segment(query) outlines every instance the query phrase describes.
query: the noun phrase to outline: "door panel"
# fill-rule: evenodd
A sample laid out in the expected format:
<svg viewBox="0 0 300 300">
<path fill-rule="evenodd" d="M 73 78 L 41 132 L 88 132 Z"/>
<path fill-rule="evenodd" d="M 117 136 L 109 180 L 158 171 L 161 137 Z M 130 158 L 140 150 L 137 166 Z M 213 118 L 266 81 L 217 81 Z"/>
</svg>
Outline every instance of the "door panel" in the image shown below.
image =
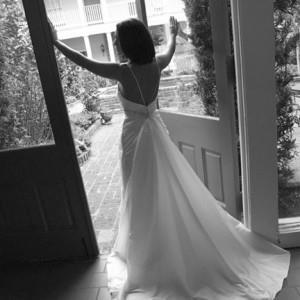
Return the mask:
<svg viewBox="0 0 300 300">
<path fill-rule="evenodd" d="M 222 167 L 221 154 L 219 153 L 213 152 L 207 149 L 202 149 L 203 159 L 204 182 L 206 185 L 210 190 L 217 200 L 224 202 L 224 186 L 223 177 L 220 175 L 224 172 L 222 172 Z"/>
<path fill-rule="evenodd" d="M 199 117 L 175 113 L 166 112 L 161 109 L 161 115 L 168 128 L 171 137 L 174 143 L 175 143 L 201 179 L 221 205 L 227 209 L 232 209 L 232 215 L 236 209 L 234 201 L 232 201 L 231 194 L 235 195 L 237 202 L 239 198 L 238 192 L 234 191 L 236 182 L 232 180 L 234 173 L 233 164 L 225 164 L 226 160 L 226 151 L 222 151 L 224 140 L 220 138 L 222 130 L 219 119 L 211 117 Z M 229 172 L 231 172 L 231 179 L 227 176 Z M 234 147 L 227 142 L 227 146 Z M 229 190 L 228 185 L 234 188 Z M 225 201 L 229 199 L 227 203 Z"/>
<path fill-rule="evenodd" d="M 64 100 L 53 49 L 50 38 L 45 11 L 42 1 L 34 0 L 24 0 L 23 4 L 33 45 L 34 52 L 53 133 L 55 144 L 37 146 L 0 151 L 0 261 L 17 260 L 36 260 L 63 259 L 92 257 L 98 254 L 98 249 L 89 211 L 83 184 L 75 150 L 67 113 L 66 105 Z"/>
<path fill-rule="evenodd" d="M 180 150 L 196 173 L 198 173 L 198 170 L 196 162 L 196 149 L 194 145 L 190 145 L 180 141 L 178 144 Z"/>
<path fill-rule="evenodd" d="M 168 128 L 171 137 L 175 143 L 197 173 L 200 178 L 212 193 L 220 205 L 224 207 L 230 214 L 239 219 L 241 218 L 242 208 L 239 180 L 237 142 L 237 136 L 235 124 L 235 114 L 233 82 L 233 76 L 230 72 L 231 49 L 229 35 L 229 29 L 227 1 L 223 0 L 210 0 L 208 12 L 210 14 L 214 64 L 217 94 L 217 108 L 218 116 L 214 117 L 204 116 L 200 108 L 199 113 L 194 113 L 193 109 L 190 109 L 191 113 L 177 112 L 165 109 L 164 100 L 161 109 L 161 115 Z M 191 101 L 201 102 L 201 99 L 195 99 L 195 93 L 191 87 L 192 94 L 183 101 L 183 105 L 190 105 Z"/>
</svg>

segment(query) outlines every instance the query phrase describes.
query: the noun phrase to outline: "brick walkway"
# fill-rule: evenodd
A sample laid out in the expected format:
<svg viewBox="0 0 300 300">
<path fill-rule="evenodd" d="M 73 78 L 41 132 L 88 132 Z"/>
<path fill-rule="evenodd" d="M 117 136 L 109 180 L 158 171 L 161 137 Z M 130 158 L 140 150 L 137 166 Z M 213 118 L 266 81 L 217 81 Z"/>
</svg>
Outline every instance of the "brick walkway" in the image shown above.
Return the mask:
<svg viewBox="0 0 300 300">
<path fill-rule="evenodd" d="M 92 137 L 91 156 L 87 162 L 81 167 L 83 179 L 93 222 L 101 254 L 109 253 L 116 236 L 118 223 L 118 215 L 121 197 L 121 177 L 119 165 L 119 140 L 121 132 L 121 128 L 124 117 L 122 113 L 113 115 L 112 122 L 110 125 L 102 125 Z"/>
</svg>

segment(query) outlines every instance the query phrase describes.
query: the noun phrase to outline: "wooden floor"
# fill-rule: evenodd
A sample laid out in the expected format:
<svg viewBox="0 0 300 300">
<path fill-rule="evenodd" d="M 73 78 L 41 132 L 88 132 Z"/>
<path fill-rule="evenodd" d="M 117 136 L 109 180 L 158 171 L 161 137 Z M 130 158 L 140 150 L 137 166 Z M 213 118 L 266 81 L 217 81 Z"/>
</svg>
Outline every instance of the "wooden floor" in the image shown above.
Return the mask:
<svg viewBox="0 0 300 300">
<path fill-rule="evenodd" d="M 3 300 L 111 300 L 107 287 L 106 262 L 106 256 L 101 256 L 100 258 L 89 261 L 67 262 L 43 263 L 27 265 L 14 265 L 0 266 L 0 299 Z M 282 290 L 276 298 L 276 300 L 300 300 L 300 248 L 291 250 L 292 255 L 291 266 L 289 271 L 288 278 L 284 282 Z"/>
</svg>

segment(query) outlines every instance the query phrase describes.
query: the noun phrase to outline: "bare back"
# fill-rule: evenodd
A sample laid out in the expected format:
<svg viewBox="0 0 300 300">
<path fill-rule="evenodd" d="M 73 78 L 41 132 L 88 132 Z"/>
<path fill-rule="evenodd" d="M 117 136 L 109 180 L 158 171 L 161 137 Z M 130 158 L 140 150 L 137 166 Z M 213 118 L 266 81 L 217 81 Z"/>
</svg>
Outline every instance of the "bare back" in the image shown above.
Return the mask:
<svg viewBox="0 0 300 300">
<path fill-rule="evenodd" d="M 160 69 L 155 59 L 152 63 L 142 65 L 130 64 L 122 64 L 121 77 L 119 81 L 119 88 L 122 95 L 127 99 L 135 103 L 147 105 L 154 100 L 157 95 L 160 78 Z M 145 103 L 143 103 L 143 96 Z"/>
</svg>

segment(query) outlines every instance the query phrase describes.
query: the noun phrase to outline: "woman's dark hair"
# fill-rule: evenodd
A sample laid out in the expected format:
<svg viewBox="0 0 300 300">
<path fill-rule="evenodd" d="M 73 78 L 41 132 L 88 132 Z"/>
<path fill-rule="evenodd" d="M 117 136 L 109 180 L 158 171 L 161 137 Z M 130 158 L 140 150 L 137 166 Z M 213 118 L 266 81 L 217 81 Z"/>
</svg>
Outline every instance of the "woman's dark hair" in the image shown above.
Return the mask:
<svg viewBox="0 0 300 300">
<path fill-rule="evenodd" d="M 137 19 L 131 18 L 121 22 L 117 24 L 117 38 L 121 49 L 125 56 L 130 59 L 131 62 L 138 64 L 142 64 L 151 63 L 155 55 L 155 51 L 153 41 L 149 31 L 141 21 Z"/>
</svg>

